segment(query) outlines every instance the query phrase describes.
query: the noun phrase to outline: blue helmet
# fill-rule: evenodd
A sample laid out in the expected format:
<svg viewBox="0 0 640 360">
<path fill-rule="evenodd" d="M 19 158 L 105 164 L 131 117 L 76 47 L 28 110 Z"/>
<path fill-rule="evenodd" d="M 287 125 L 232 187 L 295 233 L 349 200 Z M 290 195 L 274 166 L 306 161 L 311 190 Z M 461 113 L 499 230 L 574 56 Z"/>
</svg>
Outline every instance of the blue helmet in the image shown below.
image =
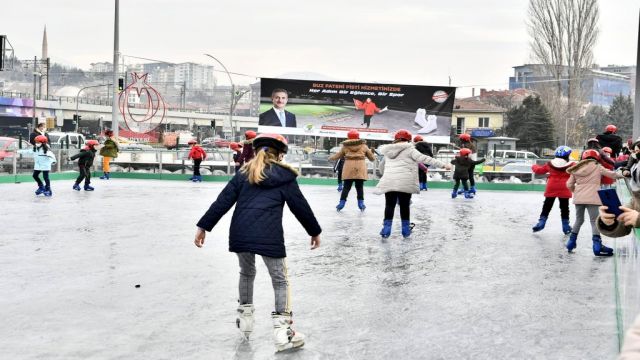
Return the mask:
<svg viewBox="0 0 640 360">
<path fill-rule="evenodd" d="M 571 154 L 572 150 L 570 147 L 566 146 L 559 146 L 555 151 L 555 157 L 565 158 L 569 156 Z"/>
</svg>

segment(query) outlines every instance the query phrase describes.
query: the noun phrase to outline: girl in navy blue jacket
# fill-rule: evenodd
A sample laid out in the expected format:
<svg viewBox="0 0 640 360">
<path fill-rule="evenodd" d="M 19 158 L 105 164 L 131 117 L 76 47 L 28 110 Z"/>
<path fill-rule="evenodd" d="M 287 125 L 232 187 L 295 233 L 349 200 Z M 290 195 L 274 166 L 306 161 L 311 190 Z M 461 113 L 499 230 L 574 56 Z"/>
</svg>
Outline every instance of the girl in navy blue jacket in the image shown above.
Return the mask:
<svg viewBox="0 0 640 360">
<path fill-rule="evenodd" d="M 253 329 L 253 284 L 256 273 L 255 262 L 255 254 L 261 255 L 269 271 L 275 294 L 275 310 L 272 314 L 274 325 L 274 340 L 277 352 L 304 345 L 304 335 L 291 329 L 291 309 L 282 221 L 284 204 L 286 203 L 311 237 L 311 250 L 319 247 L 321 229 L 309 205 L 300 190 L 296 181 L 297 173 L 294 169 L 280 162 L 288 150 L 287 141 L 283 136 L 275 134 L 261 134 L 252 141 L 256 157 L 241 167 L 241 171 L 234 176 L 198 223 L 194 242 L 197 247 L 203 247 L 206 231 L 211 231 L 220 219 L 235 205 L 229 233 L 229 250 L 238 254 L 240 269 L 238 318 L 235 324 L 247 339 Z M 261 230 L 256 232 L 255 225 L 260 224 Z"/>
</svg>

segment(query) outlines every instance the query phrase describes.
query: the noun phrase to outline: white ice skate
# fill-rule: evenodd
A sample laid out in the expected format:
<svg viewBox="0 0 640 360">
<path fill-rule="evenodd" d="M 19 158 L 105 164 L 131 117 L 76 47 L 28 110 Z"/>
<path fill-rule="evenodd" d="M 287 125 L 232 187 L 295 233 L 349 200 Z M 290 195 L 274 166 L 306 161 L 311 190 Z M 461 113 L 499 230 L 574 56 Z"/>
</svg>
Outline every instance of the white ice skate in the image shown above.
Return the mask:
<svg viewBox="0 0 640 360">
<path fill-rule="evenodd" d="M 274 325 L 273 335 L 276 348 L 277 353 L 278 352 L 290 349 L 302 347 L 304 344 L 304 334 L 294 331 L 291 327 L 292 322 L 291 318 L 291 314 L 282 314 L 272 313 L 272 317 Z"/>
<path fill-rule="evenodd" d="M 253 329 L 254 323 L 253 313 L 254 313 L 254 304 L 245 304 L 243 305 L 239 305 L 238 310 L 237 308 L 238 313 L 238 317 L 236 321 L 236 324 L 243 337 L 248 340 L 251 333 Z"/>
</svg>

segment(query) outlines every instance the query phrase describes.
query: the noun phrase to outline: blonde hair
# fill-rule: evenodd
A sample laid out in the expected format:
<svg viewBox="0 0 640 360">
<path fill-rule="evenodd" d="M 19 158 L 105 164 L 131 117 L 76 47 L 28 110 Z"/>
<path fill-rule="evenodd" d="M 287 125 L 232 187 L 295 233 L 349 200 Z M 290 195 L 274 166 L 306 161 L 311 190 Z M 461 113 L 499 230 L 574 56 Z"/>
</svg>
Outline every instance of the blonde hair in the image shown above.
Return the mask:
<svg viewBox="0 0 640 360">
<path fill-rule="evenodd" d="M 250 184 L 256 185 L 266 179 L 264 171 L 266 167 L 279 161 L 279 157 L 280 153 L 275 149 L 268 147 L 264 147 L 256 150 L 255 158 L 244 164 L 240 170 L 245 175 L 246 175 Z"/>
</svg>

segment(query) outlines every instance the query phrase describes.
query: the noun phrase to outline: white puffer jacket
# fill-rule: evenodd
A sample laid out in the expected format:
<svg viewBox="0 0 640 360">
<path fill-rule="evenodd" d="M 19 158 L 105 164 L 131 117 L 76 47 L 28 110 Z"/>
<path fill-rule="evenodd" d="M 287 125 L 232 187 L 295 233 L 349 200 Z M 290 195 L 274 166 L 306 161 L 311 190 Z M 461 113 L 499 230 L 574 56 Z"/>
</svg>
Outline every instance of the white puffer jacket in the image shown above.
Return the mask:
<svg viewBox="0 0 640 360">
<path fill-rule="evenodd" d="M 381 194 L 394 191 L 419 194 L 418 162 L 437 167 L 444 167 L 445 164 L 419 152 L 411 142 L 400 142 L 392 144 L 382 146 L 377 150 L 380 154 L 384 155 L 384 159 L 380 166 L 383 173 L 374 193 Z"/>
</svg>

